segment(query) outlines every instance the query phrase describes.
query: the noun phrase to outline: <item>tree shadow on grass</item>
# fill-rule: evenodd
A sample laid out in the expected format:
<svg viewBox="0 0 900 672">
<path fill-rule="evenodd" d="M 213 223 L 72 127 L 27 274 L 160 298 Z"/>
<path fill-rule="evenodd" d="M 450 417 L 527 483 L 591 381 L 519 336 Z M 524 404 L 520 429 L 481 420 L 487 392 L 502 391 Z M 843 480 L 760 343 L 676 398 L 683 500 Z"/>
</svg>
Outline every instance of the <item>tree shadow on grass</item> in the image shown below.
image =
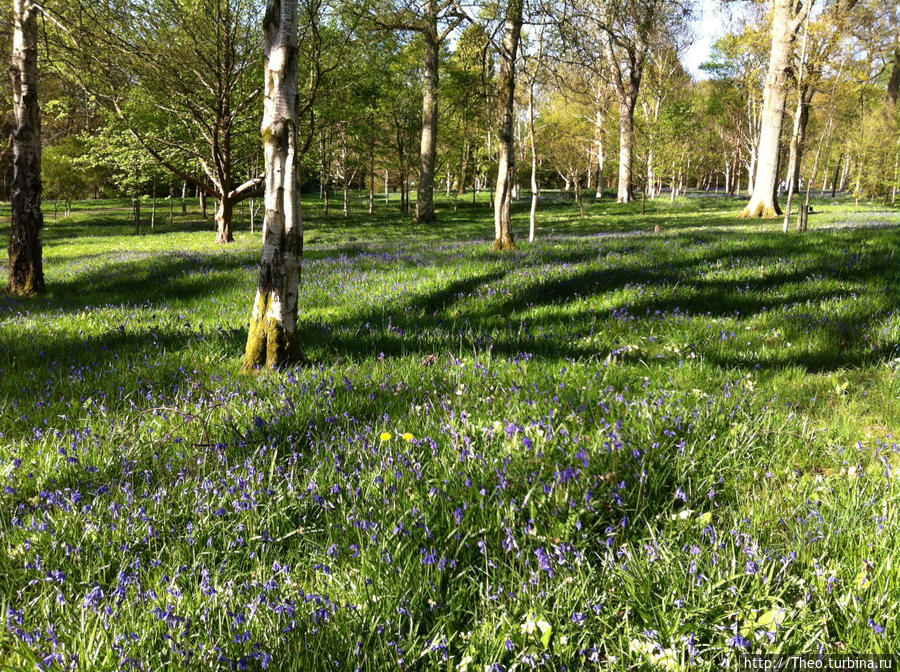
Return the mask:
<svg viewBox="0 0 900 672">
<path fill-rule="evenodd" d="M 492 263 L 485 272 L 450 281 L 430 291 L 406 294 L 402 299 L 319 322 L 304 323 L 304 347 L 316 356 L 362 358 L 436 353 L 448 350 L 487 351 L 511 357 L 523 351 L 549 358 L 606 358 L 615 348 L 610 344 L 590 348 L 592 331 L 628 318 L 632 325 L 615 329 L 639 330 L 653 320 L 690 316 L 747 320 L 766 313 L 776 314 L 793 306 L 849 297 L 847 288 L 816 287 L 813 278 L 888 285 L 897 279 L 889 251 L 873 253 L 849 263 L 845 246 L 789 242 L 775 235 L 749 238 L 735 235 L 735 240 L 670 257 L 667 245 L 695 245 L 696 235 L 689 242 L 660 238 L 643 245 L 629 239 L 602 246 L 559 246 L 506 256 L 488 253 L 433 262 L 453 264 L 481 260 Z M 127 306 L 189 302 L 209 297 L 234 283 L 234 273 L 256 274 L 257 253 L 237 250 L 233 253 L 209 254 L 199 252 L 123 253 L 115 263 L 106 263 L 103 255 L 85 260 L 85 267 L 71 279 L 56 283 L 50 297 L 21 304 L 33 314 L 80 311 L 92 306 Z M 122 354 L 155 356 L 154 342 L 171 352 L 183 350 L 193 335 L 173 331 L 154 334 L 142 327 L 135 332 L 108 331 L 93 339 L 74 336 L 13 344 L 9 352 L 20 364 L 40 368 L 48 361 L 94 357 L 101 364 Z M 889 356 L 860 341 L 864 325 L 897 311 L 890 298 L 877 296 L 868 314 L 811 327 L 836 346 L 819 353 L 767 358 L 770 367 L 798 365 L 810 370 L 823 371 L 868 363 Z M 765 266 L 791 255 L 794 250 L 810 255 L 793 268 L 738 280 L 703 277 L 718 259 L 751 259 Z M 621 305 L 592 308 L 570 306 L 573 299 L 586 300 L 639 285 L 646 295 L 622 300 Z M 602 260 L 604 252 L 635 257 L 626 261 L 606 260 L 604 268 L 576 268 L 562 277 L 542 278 L 540 267 L 556 268 Z M 728 368 L 756 368 L 750 357 L 705 347 L 707 360 Z M 310 252 L 311 259 L 345 254 L 352 266 L 364 263 L 359 257 L 381 254 L 350 245 L 337 251 L 330 248 Z M 223 352 L 236 359 L 243 349 L 244 328 L 230 331 L 222 344 Z M 20 304 L 10 297 L 4 299 L 7 314 Z M 413 260 L 390 258 L 389 264 L 415 265 Z M 799 326 L 791 331 L 796 341 L 805 338 Z M 839 243 L 857 238 L 838 236 L 827 239 Z M 525 270 L 532 277 L 510 279 Z M 390 327 L 383 326 L 384 315 L 391 315 Z M 498 285 L 508 291 L 490 295 Z M 677 286 L 679 294 L 666 295 Z"/>
<path fill-rule="evenodd" d="M 853 296 L 847 288 L 815 288 L 810 276 L 865 284 L 880 276 L 888 283 L 891 275 L 877 255 L 865 263 L 843 267 L 843 251 L 829 248 L 794 270 L 771 272 L 764 277 L 733 280 L 702 278 L 702 274 L 720 254 L 717 250 L 682 261 L 650 260 L 642 265 L 630 264 L 613 268 L 587 269 L 547 281 L 539 279 L 513 287 L 511 292 L 480 303 L 475 309 L 455 310 L 456 304 L 504 279 L 507 274 L 532 262 L 455 282 L 443 289 L 410 297 L 336 321 L 309 324 L 305 339 L 314 349 L 353 357 L 398 356 L 438 352 L 455 343 L 464 351 L 484 351 L 511 357 L 523 351 L 549 358 L 605 357 L 612 352 L 611 346 L 599 349 L 580 344 L 611 321 L 631 320 L 636 328 L 651 321 L 669 318 L 732 318 L 744 321 L 766 314 L 778 314 L 795 306 L 832 300 L 844 301 Z M 861 335 L 866 326 L 891 314 L 896 309 L 878 300 L 870 313 L 862 317 L 848 316 L 814 327 L 833 346 L 816 353 L 767 358 L 771 368 L 799 366 L 815 372 L 867 364 L 887 355 L 865 344 Z M 573 297 L 585 299 L 640 284 L 651 296 L 626 300 L 619 306 L 577 311 L 566 310 Z M 746 244 L 734 252 L 736 256 L 775 262 L 785 251 L 765 241 L 760 245 Z M 718 348 L 704 347 L 706 359 L 726 368 L 755 368 L 759 362 L 742 355 L 720 355 Z M 691 290 L 679 296 L 652 296 L 654 288 L 668 290 L 680 285 Z M 382 322 L 385 313 L 391 316 L 389 329 L 370 327 Z M 546 314 L 533 311 L 552 307 L 563 308 Z M 793 340 L 803 340 L 799 329 L 792 329 Z M 581 254 L 563 253 L 570 263 Z M 515 316 L 523 311 L 528 311 L 518 322 Z M 533 336 L 537 332 L 544 334 L 543 340 Z"/>
</svg>

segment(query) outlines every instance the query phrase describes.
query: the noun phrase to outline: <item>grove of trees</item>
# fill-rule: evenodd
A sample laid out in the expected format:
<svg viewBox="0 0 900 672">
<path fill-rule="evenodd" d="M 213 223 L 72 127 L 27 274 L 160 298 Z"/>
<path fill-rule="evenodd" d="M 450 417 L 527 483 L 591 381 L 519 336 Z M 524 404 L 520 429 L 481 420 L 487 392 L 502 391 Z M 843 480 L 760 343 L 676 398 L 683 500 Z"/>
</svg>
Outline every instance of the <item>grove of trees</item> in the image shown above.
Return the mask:
<svg viewBox="0 0 900 672">
<path fill-rule="evenodd" d="M 533 241 L 540 221 L 539 191 L 582 199 L 673 199 L 691 188 L 747 197 L 741 217 L 780 216 L 780 202 L 841 191 L 894 204 L 898 187 L 898 89 L 900 62 L 896 3 L 886 0 L 750 0 L 720 4 L 730 30 L 716 42 L 699 79 L 683 65 L 699 9 L 691 0 L 489 0 L 465 5 L 450 0 L 51 0 L 14 0 L 2 25 L 3 42 L 9 51 L 12 92 L 2 113 L 11 140 L 0 161 L 12 205 L 8 291 L 24 295 L 44 292 L 41 249 L 42 201 L 107 196 L 132 198 L 137 232 L 144 219 L 140 200 L 168 195 L 197 196 L 214 200 L 215 242 L 232 242 L 235 205 L 264 196 L 263 257 L 246 356 L 247 366 L 279 365 L 294 348 L 302 240 L 300 192 L 317 193 L 327 211 L 336 186 L 347 217 L 351 191 L 363 190 L 370 211 L 395 206 L 425 225 L 441 217 L 435 194 L 491 193 L 496 251 L 515 247 L 509 205 L 531 191 Z"/>
</svg>

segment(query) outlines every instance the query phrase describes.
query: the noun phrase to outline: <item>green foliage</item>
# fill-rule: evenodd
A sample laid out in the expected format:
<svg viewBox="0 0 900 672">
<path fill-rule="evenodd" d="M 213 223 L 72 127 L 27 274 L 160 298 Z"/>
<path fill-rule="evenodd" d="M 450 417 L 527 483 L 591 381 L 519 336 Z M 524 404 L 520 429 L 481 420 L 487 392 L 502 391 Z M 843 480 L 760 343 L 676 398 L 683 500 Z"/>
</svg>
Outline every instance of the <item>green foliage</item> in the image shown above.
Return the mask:
<svg viewBox="0 0 900 672">
<path fill-rule="evenodd" d="M 84 153 L 79 160 L 78 167 L 84 170 L 101 171 L 109 175 L 116 195 L 139 196 L 151 193 L 154 183 L 164 184 L 171 179 L 171 174 L 152 156 L 146 150 L 127 127 L 115 115 L 109 115 L 106 120 L 106 124 L 93 131 L 82 134 L 75 141 L 78 146 L 83 148 Z"/>
<path fill-rule="evenodd" d="M 70 135 L 63 138 L 59 144 L 45 148 L 42 154 L 42 179 L 45 197 L 53 199 L 61 199 L 67 204 L 77 198 L 85 198 L 101 179 L 102 171 L 86 169 L 90 162 L 86 144 L 77 136 Z"/>
</svg>

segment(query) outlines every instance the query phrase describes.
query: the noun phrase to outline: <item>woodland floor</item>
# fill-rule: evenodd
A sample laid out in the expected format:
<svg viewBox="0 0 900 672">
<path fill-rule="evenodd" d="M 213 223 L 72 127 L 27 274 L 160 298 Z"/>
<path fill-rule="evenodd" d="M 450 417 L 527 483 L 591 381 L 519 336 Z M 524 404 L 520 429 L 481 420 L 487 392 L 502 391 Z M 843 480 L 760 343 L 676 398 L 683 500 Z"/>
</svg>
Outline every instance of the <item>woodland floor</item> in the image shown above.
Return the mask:
<svg viewBox="0 0 900 672">
<path fill-rule="evenodd" d="M 900 383 L 900 257 L 896 209 L 845 198 L 817 200 L 807 235 L 780 234 L 780 222 L 738 221 L 741 199 L 697 197 L 626 205 L 588 199 L 585 220 L 572 203 L 551 197 L 541 202 L 537 243 L 527 244 L 527 202 L 515 205 L 516 252 L 490 253 L 491 214 L 483 197 L 442 201 L 437 224 L 421 228 L 382 202 L 370 217 L 355 195 L 352 216 L 324 215 L 316 197 L 305 202 L 306 247 L 301 300 L 302 337 L 308 365 L 275 373 L 242 374 L 240 367 L 261 244 L 240 220 L 234 245 L 218 246 L 192 200 L 187 219 L 161 206 L 156 229 L 135 236 L 126 201 L 79 202 L 69 219 L 47 217 L 45 244 L 46 297 L 26 300 L 0 296 L 0 668 L 107 669 L 447 670 L 713 668 L 748 652 L 896 652 L 900 634 L 900 503 Z M 8 205 L 0 206 L 0 240 L 8 237 Z"/>
</svg>

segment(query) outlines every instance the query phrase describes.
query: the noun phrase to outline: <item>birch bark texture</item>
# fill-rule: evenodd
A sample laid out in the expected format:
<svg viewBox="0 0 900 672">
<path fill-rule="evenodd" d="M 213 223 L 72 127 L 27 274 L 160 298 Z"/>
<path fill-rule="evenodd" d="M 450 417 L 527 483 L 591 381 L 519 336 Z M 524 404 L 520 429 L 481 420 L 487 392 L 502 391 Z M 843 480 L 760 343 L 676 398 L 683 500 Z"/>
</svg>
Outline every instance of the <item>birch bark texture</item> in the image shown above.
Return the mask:
<svg viewBox="0 0 900 672">
<path fill-rule="evenodd" d="M 416 220 L 421 223 L 429 223 L 435 220 L 434 204 L 433 200 L 438 126 L 438 107 L 439 61 L 440 37 L 438 33 L 438 8 L 436 0 L 426 0 L 423 32 L 425 45 L 423 80 L 422 129 L 421 135 L 419 179 L 417 185 Z"/>
<path fill-rule="evenodd" d="M 759 140 L 756 150 L 756 174 L 750 200 L 741 213 L 741 218 L 772 218 L 782 214 L 776 196 L 781 136 L 789 82 L 792 75 L 791 57 L 794 40 L 809 11 L 812 0 L 801 2 L 794 0 L 773 0 L 772 33 L 768 67 L 764 88 Z"/>
<path fill-rule="evenodd" d="M 297 324 L 298 300 L 303 241 L 302 222 L 298 173 L 299 162 L 297 116 L 298 89 L 297 78 L 298 67 L 297 4 L 295 0 L 268 0 L 263 22 L 264 42 L 264 91 L 262 133 L 265 165 L 265 213 L 263 225 L 263 253 L 259 271 L 258 285 L 253 305 L 244 362 L 245 369 L 281 367 L 298 353 Z"/>
<path fill-rule="evenodd" d="M 501 121 L 498 136 L 499 145 L 497 178 L 494 201 L 495 239 L 493 245 L 494 250 L 515 249 L 515 244 L 511 226 L 511 209 L 512 187 L 515 180 L 515 153 L 514 112 L 516 75 L 515 66 L 523 20 L 524 0 L 509 0 L 506 10 L 498 100 Z"/>
<path fill-rule="evenodd" d="M 13 126 L 10 140 L 12 147 L 11 227 L 8 249 L 8 292 L 24 296 L 44 293 L 45 285 L 42 264 L 42 239 L 43 217 L 41 206 L 42 191 L 41 172 L 41 122 L 38 95 L 37 43 L 39 6 L 27 0 L 13 0 L 14 20 L 12 51 L 10 69 L 13 91 Z"/>
</svg>

